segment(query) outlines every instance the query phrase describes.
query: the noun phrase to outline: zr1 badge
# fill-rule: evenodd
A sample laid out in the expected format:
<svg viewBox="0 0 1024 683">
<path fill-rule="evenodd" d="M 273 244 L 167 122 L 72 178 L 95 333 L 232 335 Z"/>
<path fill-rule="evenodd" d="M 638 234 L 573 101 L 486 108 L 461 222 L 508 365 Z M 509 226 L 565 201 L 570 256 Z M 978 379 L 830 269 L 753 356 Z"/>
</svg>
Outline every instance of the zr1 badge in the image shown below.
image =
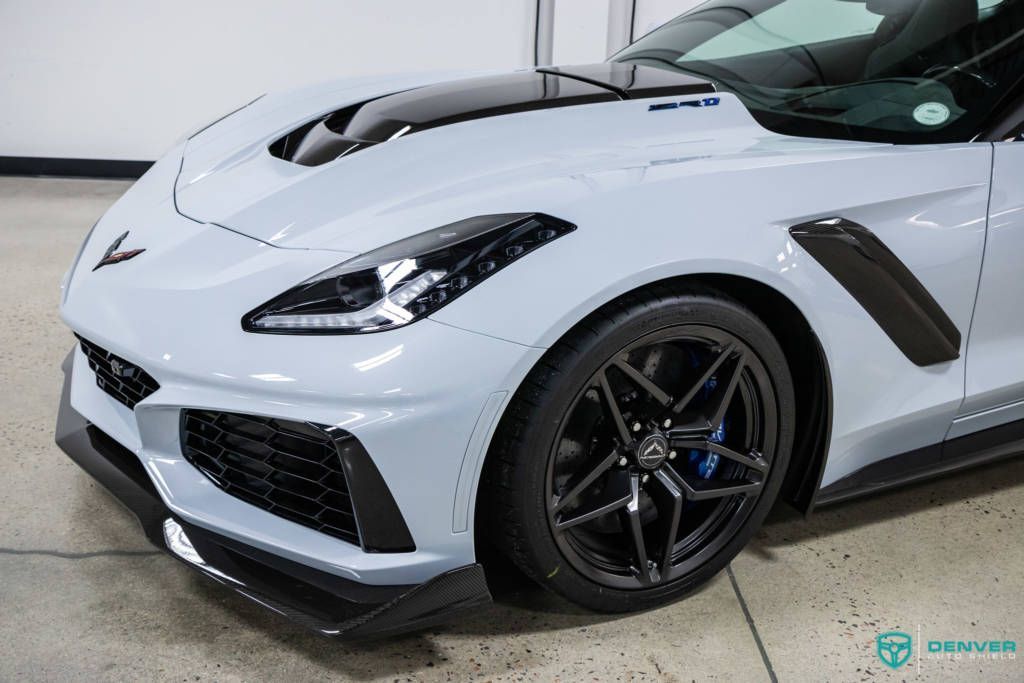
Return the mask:
<svg viewBox="0 0 1024 683">
<path fill-rule="evenodd" d="M 693 107 L 709 107 L 719 105 L 721 100 L 717 97 L 710 97 L 697 100 L 693 100 L 655 104 L 649 105 L 649 111 L 657 111 Z"/>
</svg>

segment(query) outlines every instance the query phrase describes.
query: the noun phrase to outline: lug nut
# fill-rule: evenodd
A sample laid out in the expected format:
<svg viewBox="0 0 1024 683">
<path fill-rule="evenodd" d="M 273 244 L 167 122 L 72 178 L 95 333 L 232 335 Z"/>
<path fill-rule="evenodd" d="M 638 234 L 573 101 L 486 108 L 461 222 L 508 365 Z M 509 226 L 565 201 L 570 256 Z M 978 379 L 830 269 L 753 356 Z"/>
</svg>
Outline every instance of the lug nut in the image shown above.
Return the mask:
<svg viewBox="0 0 1024 683">
<path fill-rule="evenodd" d="M 637 432 L 641 431 L 642 427 L 641 423 L 639 422 L 635 422 L 632 426 L 632 431 Z"/>
<path fill-rule="evenodd" d="M 664 420 L 663 425 L 662 425 L 664 429 L 668 429 L 671 428 L 672 424 L 673 424 L 671 419 L 668 419 Z"/>
<path fill-rule="evenodd" d="M 668 457 L 669 460 L 675 460 L 677 456 L 677 452 L 673 450 L 669 452 Z"/>
<path fill-rule="evenodd" d="M 619 466 L 625 466 L 629 463 L 626 457 L 621 457 L 618 462 Z"/>
<path fill-rule="evenodd" d="M 646 483 L 649 481 L 650 477 L 650 475 L 646 474 L 645 473 L 642 477 L 641 481 L 642 483 Z"/>
</svg>

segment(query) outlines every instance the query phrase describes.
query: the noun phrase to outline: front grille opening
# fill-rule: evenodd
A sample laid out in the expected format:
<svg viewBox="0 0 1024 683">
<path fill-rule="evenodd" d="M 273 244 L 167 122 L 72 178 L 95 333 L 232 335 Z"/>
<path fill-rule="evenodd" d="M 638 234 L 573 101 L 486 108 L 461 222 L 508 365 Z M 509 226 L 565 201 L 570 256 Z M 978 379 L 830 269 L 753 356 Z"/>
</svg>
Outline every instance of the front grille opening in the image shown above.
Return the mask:
<svg viewBox="0 0 1024 683">
<path fill-rule="evenodd" d="M 134 409 L 137 404 L 157 391 L 160 387 L 156 380 L 139 367 L 122 358 L 79 336 L 80 345 L 90 367 L 96 377 L 97 386 L 109 395 L 130 409 Z"/>
<path fill-rule="evenodd" d="M 182 445 L 184 457 L 227 493 L 281 517 L 354 544 L 359 544 L 360 540 L 349 489 L 334 441 L 321 429 L 311 424 L 240 414 L 190 409 L 182 412 Z"/>
</svg>

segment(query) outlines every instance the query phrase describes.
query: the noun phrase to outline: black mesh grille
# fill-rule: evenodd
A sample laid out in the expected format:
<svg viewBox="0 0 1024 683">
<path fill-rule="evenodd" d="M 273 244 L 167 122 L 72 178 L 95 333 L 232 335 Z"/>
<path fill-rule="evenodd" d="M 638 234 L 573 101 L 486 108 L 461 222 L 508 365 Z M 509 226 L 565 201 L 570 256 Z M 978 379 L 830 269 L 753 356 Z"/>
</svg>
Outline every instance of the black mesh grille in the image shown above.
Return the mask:
<svg viewBox="0 0 1024 683">
<path fill-rule="evenodd" d="M 135 405 L 151 395 L 159 389 L 157 381 L 137 366 L 78 336 L 81 348 L 87 359 L 89 366 L 95 374 L 98 387 L 130 409 L 134 409 Z"/>
<path fill-rule="evenodd" d="M 338 452 L 331 438 L 322 430 L 310 424 L 246 415 L 190 409 L 182 412 L 182 442 L 184 457 L 226 492 L 274 514 L 346 541 L 358 544 L 359 538 L 351 498 Z"/>
</svg>

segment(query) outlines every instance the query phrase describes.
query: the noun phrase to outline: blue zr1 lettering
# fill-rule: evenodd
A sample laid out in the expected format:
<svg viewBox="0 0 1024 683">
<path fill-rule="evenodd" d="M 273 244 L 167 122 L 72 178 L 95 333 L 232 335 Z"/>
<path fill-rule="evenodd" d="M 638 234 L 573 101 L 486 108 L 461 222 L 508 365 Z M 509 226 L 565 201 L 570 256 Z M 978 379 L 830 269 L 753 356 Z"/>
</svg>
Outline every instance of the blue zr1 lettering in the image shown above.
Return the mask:
<svg viewBox="0 0 1024 683">
<path fill-rule="evenodd" d="M 649 111 L 657 111 L 682 108 L 687 107 L 703 107 L 718 106 L 721 98 L 713 97 L 711 98 L 705 98 L 698 100 L 693 100 L 655 104 L 649 105 Z"/>
</svg>

